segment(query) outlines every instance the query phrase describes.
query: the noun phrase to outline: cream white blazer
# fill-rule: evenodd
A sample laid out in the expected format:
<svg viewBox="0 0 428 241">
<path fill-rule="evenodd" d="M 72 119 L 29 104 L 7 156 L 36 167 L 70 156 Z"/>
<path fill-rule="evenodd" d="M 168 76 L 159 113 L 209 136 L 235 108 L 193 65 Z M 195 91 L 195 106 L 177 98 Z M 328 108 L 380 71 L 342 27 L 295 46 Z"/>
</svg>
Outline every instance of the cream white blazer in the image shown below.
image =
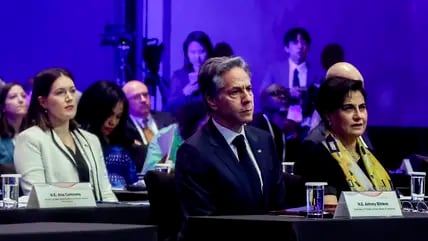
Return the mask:
<svg viewBox="0 0 428 241">
<path fill-rule="evenodd" d="M 16 141 L 14 155 L 14 161 L 17 173 L 22 175 L 21 185 L 24 195 L 29 195 L 33 183 L 79 182 L 78 172 L 75 166 L 75 160 L 55 132 L 51 130 L 44 131 L 36 125 L 18 134 Z M 75 142 L 86 162 L 89 170 L 90 181 L 94 189 L 96 200 L 101 201 L 117 201 L 117 199 L 112 191 L 108 177 L 101 146 L 98 138 L 94 135 L 81 129 L 78 129 L 71 132 Z"/>
</svg>

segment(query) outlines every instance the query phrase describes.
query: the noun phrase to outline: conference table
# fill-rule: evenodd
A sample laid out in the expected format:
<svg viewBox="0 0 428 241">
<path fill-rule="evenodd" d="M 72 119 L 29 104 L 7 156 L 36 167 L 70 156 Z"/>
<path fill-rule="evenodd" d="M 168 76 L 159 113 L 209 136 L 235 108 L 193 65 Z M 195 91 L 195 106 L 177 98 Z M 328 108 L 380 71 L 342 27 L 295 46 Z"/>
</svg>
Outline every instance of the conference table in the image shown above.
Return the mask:
<svg viewBox="0 0 428 241">
<path fill-rule="evenodd" d="M 142 204 L 138 205 L 122 203 L 112 203 L 108 204 L 102 203 L 104 204 L 97 204 L 97 207 L 84 207 L 62 208 L 44 208 L 40 209 L 30 208 L 4 209 L 0 209 L 0 224 L 28 223 L 29 222 L 63 222 L 98 223 L 129 224 L 139 224 L 143 225 L 150 224 L 150 208 L 148 204 Z"/>
<path fill-rule="evenodd" d="M 87 223 L 67 223 L 45 222 L 40 222 L 36 223 L 4 224 L 0 225 L 0 240 L 23 241 L 59 241 L 93 241 L 97 240 L 108 241 L 116 241 L 120 240 L 133 241 L 157 241 L 157 229 L 155 226 L 147 225 L 135 225 L 113 224 Z"/>
<path fill-rule="evenodd" d="M 200 217 L 190 217 L 188 221 L 188 225 L 184 235 L 186 241 L 193 240 L 231 240 L 296 241 L 310 241 L 308 240 L 327 241 L 354 241 L 409 240 L 426 240 L 428 227 L 428 214 L 422 213 L 404 213 L 404 217 L 367 218 L 349 219 L 350 218 L 332 219 L 324 219 L 308 218 L 299 216 L 279 215 L 220 216 Z"/>
<path fill-rule="evenodd" d="M 148 194 L 147 190 L 139 191 L 121 190 L 113 190 L 114 193 L 119 201 L 139 201 L 148 200 Z"/>
</svg>

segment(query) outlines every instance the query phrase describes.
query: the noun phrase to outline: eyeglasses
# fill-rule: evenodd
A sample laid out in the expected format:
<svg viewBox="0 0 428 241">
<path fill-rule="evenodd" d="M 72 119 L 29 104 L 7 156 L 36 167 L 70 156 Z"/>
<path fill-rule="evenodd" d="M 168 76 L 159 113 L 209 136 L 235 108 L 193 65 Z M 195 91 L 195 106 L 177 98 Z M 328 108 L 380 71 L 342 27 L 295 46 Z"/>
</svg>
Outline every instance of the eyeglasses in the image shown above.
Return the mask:
<svg viewBox="0 0 428 241">
<path fill-rule="evenodd" d="M 427 204 L 423 201 L 411 202 L 413 201 L 402 201 L 401 203 L 401 207 L 403 211 L 410 212 L 415 212 L 428 213 L 428 208 Z"/>
</svg>

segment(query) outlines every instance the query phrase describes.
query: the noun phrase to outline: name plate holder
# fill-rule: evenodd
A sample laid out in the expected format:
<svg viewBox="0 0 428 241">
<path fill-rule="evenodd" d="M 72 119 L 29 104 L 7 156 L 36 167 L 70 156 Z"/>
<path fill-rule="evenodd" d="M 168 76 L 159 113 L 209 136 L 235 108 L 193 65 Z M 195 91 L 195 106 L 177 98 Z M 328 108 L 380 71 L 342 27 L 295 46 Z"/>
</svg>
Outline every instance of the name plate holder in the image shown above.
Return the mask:
<svg viewBox="0 0 428 241">
<path fill-rule="evenodd" d="M 73 207 L 96 207 L 96 203 L 92 188 L 90 183 L 62 183 L 48 184 L 45 183 L 41 184 L 33 184 L 32 190 L 31 190 L 27 206 L 27 208 L 50 208 Z"/>
<path fill-rule="evenodd" d="M 402 216 L 401 206 L 399 201 L 394 191 L 385 191 L 381 192 L 373 191 L 368 192 L 342 192 L 340 197 L 339 202 L 334 215 L 334 218 L 341 218 L 346 217 L 350 218 L 373 217 L 383 217 Z"/>
</svg>

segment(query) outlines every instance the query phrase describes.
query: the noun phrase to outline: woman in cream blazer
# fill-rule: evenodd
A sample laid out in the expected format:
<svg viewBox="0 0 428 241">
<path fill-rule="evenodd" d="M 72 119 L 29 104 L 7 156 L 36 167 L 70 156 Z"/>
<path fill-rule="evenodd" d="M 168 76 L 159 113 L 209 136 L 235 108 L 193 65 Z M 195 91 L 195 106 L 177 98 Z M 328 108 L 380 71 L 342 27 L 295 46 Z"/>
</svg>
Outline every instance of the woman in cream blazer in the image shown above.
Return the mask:
<svg viewBox="0 0 428 241">
<path fill-rule="evenodd" d="M 73 79 L 70 73 L 63 69 L 53 68 L 41 72 L 34 78 L 34 82 L 28 117 L 33 126 L 19 134 L 16 140 L 14 156 L 14 161 L 17 172 L 22 174 L 21 184 L 24 194 L 28 195 L 34 183 L 82 182 L 88 182 L 92 184 L 95 197 L 97 201 L 117 201 L 108 179 L 107 172 L 100 143 L 96 136 L 78 128 L 74 120 L 77 106 L 76 93 Z"/>
<path fill-rule="evenodd" d="M 33 126 L 17 136 L 14 158 L 16 171 L 22 174 L 22 189 L 24 194 L 28 195 L 34 183 L 79 182 L 79 177 L 75 165 L 76 162 L 56 133 L 51 130 L 43 131 L 39 126 Z M 100 142 L 96 136 L 86 131 L 79 129 L 72 131 L 72 135 L 88 166 L 90 175 L 90 182 L 93 186 L 96 200 L 109 201 L 116 201 L 116 197 L 112 192 L 108 178 Z"/>
</svg>

